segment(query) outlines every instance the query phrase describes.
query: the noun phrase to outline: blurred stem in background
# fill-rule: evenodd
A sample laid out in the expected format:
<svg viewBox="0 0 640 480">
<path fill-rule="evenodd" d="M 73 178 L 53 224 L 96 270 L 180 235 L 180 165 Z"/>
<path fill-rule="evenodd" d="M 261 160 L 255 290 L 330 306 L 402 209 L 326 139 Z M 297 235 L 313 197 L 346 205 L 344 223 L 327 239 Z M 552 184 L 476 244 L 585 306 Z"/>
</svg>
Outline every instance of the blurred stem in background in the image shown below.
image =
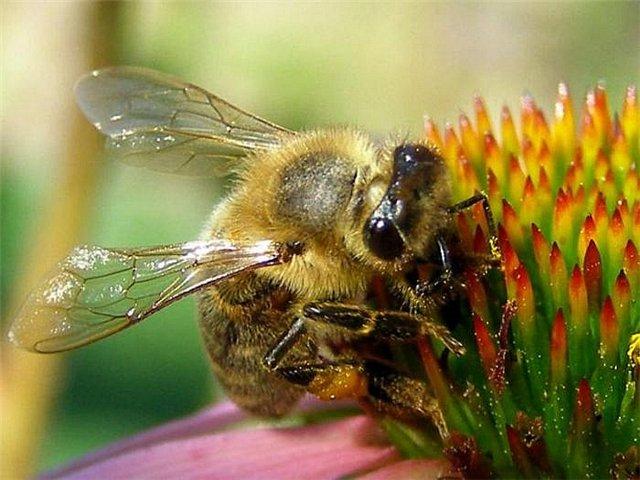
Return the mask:
<svg viewBox="0 0 640 480">
<path fill-rule="evenodd" d="M 68 139 L 65 154 L 59 163 L 58 174 L 48 207 L 39 222 L 33 247 L 22 252 L 23 275 L 19 284 L 12 287 L 14 293 L 8 313 L 15 312 L 29 291 L 52 266 L 52 262 L 63 257 L 84 233 L 86 214 L 94 193 L 100 163 L 90 160 L 97 157 L 101 149 L 97 134 L 74 106 L 69 105 L 68 122 L 61 127 L 63 137 Z M 57 390 L 56 383 L 61 366 L 59 356 L 42 356 L 24 352 L 5 344 L 3 348 L 0 383 L 0 408 L 3 440 L 0 444 L 0 478 L 18 479 L 29 477 L 34 472 L 39 446 L 47 415 Z M 112 39 L 116 36 L 120 2 L 97 2 L 84 6 L 86 28 L 78 30 L 83 37 L 78 42 L 89 65 L 79 65 L 78 75 L 92 68 L 113 63 L 115 55 Z"/>
</svg>

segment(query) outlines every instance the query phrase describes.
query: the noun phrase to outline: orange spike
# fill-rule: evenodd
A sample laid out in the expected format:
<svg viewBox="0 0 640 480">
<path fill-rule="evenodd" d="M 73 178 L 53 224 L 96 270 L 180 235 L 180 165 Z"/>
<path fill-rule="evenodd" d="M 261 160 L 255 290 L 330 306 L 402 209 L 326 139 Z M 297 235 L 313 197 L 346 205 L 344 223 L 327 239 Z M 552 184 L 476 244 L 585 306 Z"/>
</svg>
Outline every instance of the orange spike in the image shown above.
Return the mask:
<svg viewBox="0 0 640 480">
<path fill-rule="evenodd" d="M 532 169 L 532 173 L 535 174 L 539 172 L 543 168 L 552 168 L 552 158 L 551 151 L 548 145 L 547 141 L 543 140 L 540 145 L 538 156 L 538 164 L 540 165 L 540 169 L 536 170 L 536 168 Z M 537 182 L 540 181 L 538 177 Z"/>
<path fill-rule="evenodd" d="M 615 127 L 615 132 L 610 155 L 611 161 L 611 165 L 614 171 L 619 184 L 623 184 L 624 177 L 632 167 L 633 163 L 630 150 L 625 136 L 622 131 L 622 128 L 617 117 L 616 116 Z"/>
<path fill-rule="evenodd" d="M 622 216 L 621 209 L 622 211 L 622 204 L 615 207 L 610 223 L 610 228 L 614 235 L 623 235 L 625 230 L 624 222 Z"/>
<path fill-rule="evenodd" d="M 570 164 L 564 179 L 563 183 L 563 187 L 566 189 L 574 190 L 582 183 L 584 172 L 582 165 L 574 162 Z"/>
<path fill-rule="evenodd" d="M 444 406 L 442 410 L 446 410 L 446 405 L 450 405 L 450 392 L 446 378 L 441 368 L 437 358 L 429 341 L 426 337 L 420 337 L 417 342 L 418 349 L 427 377 L 439 404 Z"/>
<path fill-rule="evenodd" d="M 440 150 L 443 150 L 444 144 L 438 128 L 434 121 L 428 116 L 424 116 L 424 129 L 427 140 L 434 145 Z"/>
<path fill-rule="evenodd" d="M 519 260 L 509 241 L 507 233 L 503 225 L 499 223 L 497 227 L 498 231 L 498 240 L 500 248 L 503 254 L 502 257 L 505 264 L 506 271 L 509 273 L 515 269 L 519 263 Z"/>
<path fill-rule="evenodd" d="M 511 200 L 514 201 L 519 201 L 524 186 L 525 178 L 524 172 L 519 161 L 515 156 L 511 155 L 508 161 L 508 174 L 507 179 L 509 180 L 505 182 L 505 186 Z"/>
<path fill-rule="evenodd" d="M 484 208 L 482 207 L 481 203 L 476 203 L 470 210 L 471 215 L 476 225 L 479 225 L 484 231 L 488 231 L 488 226 L 486 220 L 486 216 L 484 212 Z"/>
<path fill-rule="evenodd" d="M 521 122 L 523 139 L 526 136 L 530 138 L 535 136 L 534 123 L 536 108 L 535 101 L 531 95 L 527 94 L 521 98 Z"/>
<path fill-rule="evenodd" d="M 612 265 L 621 265 L 624 246 L 627 240 L 625 223 L 624 223 L 622 211 L 622 205 L 617 205 L 609 222 L 607 241 L 607 245 L 610 259 L 609 264 Z"/>
<path fill-rule="evenodd" d="M 633 214 L 632 212 L 633 218 L 632 226 L 631 228 L 633 237 L 635 238 L 636 242 L 640 242 L 640 199 L 638 199 L 634 205 L 633 210 Z M 637 177 L 638 190 L 640 190 L 640 177 Z"/>
<path fill-rule="evenodd" d="M 502 225 L 498 225 L 498 240 L 502 257 L 502 261 L 505 274 L 505 280 L 509 297 L 514 299 L 515 293 L 515 284 L 513 280 L 512 273 L 516 270 L 520 263 L 518 256 L 510 243 L 506 231 Z"/>
<path fill-rule="evenodd" d="M 526 175 L 533 170 L 538 170 L 537 157 L 535 148 L 530 138 L 523 133 L 522 146 L 522 160 L 521 167 Z"/>
<path fill-rule="evenodd" d="M 474 313 L 473 316 L 473 322 L 474 332 L 479 355 L 487 378 L 490 381 L 492 376 L 491 373 L 497 359 L 497 350 L 493 339 L 484 321 L 478 314 Z"/>
<path fill-rule="evenodd" d="M 631 227 L 632 221 L 631 213 L 628 202 L 626 198 L 622 198 L 622 199 L 618 201 L 618 208 L 620 212 L 621 217 L 625 227 L 625 232 L 628 236 L 631 231 Z"/>
<path fill-rule="evenodd" d="M 578 266 L 576 265 L 572 272 L 569 283 L 569 304 L 571 315 L 571 321 L 572 327 L 582 333 L 586 333 L 587 323 L 587 318 L 588 304 L 586 287 L 583 274 Z"/>
<path fill-rule="evenodd" d="M 633 241 L 629 240 L 625 247 L 623 262 L 623 267 L 631 285 L 633 293 L 637 295 L 640 281 L 640 256 L 636 247 Z"/>
<path fill-rule="evenodd" d="M 487 171 L 492 170 L 501 182 L 504 182 L 504 165 L 499 146 L 498 146 L 494 136 L 490 133 L 486 133 L 484 136 L 484 157 Z"/>
<path fill-rule="evenodd" d="M 571 199 L 571 203 L 574 214 L 576 213 L 580 214 L 583 212 L 580 210 L 586 208 L 585 202 L 586 194 L 584 185 L 579 185 L 579 186 L 573 195 L 570 195 Z M 595 192 L 591 197 L 595 198 Z"/>
<path fill-rule="evenodd" d="M 531 176 L 527 176 L 526 178 L 524 187 L 523 192 L 523 197 L 531 196 L 535 195 L 535 188 L 534 183 Z"/>
<path fill-rule="evenodd" d="M 638 145 L 637 141 L 640 141 L 640 106 L 638 100 L 636 87 L 632 85 L 627 88 L 627 90 L 623 105 L 621 117 L 621 125 L 625 136 L 630 145 Z M 635 146 L 637 154 L 640 148 Z"/>
<path fill-rule="evenodd" d="M 631 287 L 628 279 L 623 269 L 621 270 L 618 275 L 614 284 L 612 295 L 612 297 L 618 320 L 622 326 L 626 325 L 629 321 L 631 298 Z"/>
<path fill-rule="evenodd" d="M 600 138 L 601 145 L 606 145 L 610 137 L 611 131 L 611 123 L 606 93 L 603 85 L 599 84 L 594 90 L 588 92 L 586 100 L 586 104 L 587 110 L 592 118 L 594 123 L 594 128 L 597 134 Z"/>
<path fill-rule="evenodd" d="M 597 225 L 608 220 L 607 206 L 605 198 L 602 192 L 598 192 L 594 209 L 594 219 Z"/>
<path fill-rule="evenodd" d="M 461 146 L 454 129 L 452 124 L 447 122 L 445 125 L 444 135 L 443 154 L 449 165 L 457 164 L 458 160 L 458 156 Z"/>
<path fill-rule="evenodd" d="M 628 202 L 626 198 L 622 198 L 618 203 L 618 207 L 622 216 L 624 224 L 625 223 L 626 224 L 629 222 L 630 218 L 630 212 Z"/>
<path fill-rule="evenodd" d="M 516 292 L 515 297 L 517 304 L 516 318 L 518 318 L 521 327 L 525 331 L 529 330 L 533 325 L 533 323 L 535 316 L 535 309 L 534 296 L 532 287 L 528 272 L 524 265 L 520 264 L 512 274 L 512 276 L 515 281 Z"/>
<path fill-rule="evenodd" d="M 467 298 L 472 310 L 478 314 L 483 318 L 487 319 L 491 318 L 488 306 L 487 298 L 485 290 L 477 274 L 473 271 L 467 271 L 465 274 Z"/>
<path fill-rule="evenodd" d="M 591 240 L 588 245 L 584 258 L 583 266 L 585 286 L 587 291 L 589 307 L 591 312 L 597 312 L 599 309 L 602 284 L 602 262 L 600 254 L 595 242 Z"/>
<path fill-rule="evenodd" d="M 627 201 L 632 204 L 636 201 L 640 201 L 640 176 L 636 170 L 630 170 L 625 177 L 622 189 L 623 194 Z"/>
<path fill-rule="evenodd" d="M 545 167 L 541 166 L 539 170 L 538 179 L 538 183 L 536 191 L 537 203 L 538 204 L 536 211 L 540 217 L 540 212 L 548 212 L 552 211 L 553 202 L 552 201 L 552 197 L 551 184 Z M 548 221 L 548 214 L 545 219 L 540 222 L 547 227 L 550 223 Z"/>
<path fill-rule="evenodd" d="M 508 107 L 504 106 L 501 112 L 501 129 L 503 150 L 505 153 L 517 156 L 519 153 L 519 143 L 517 134 L 511 113 Z"/>
<path fill-rule="evenodd" d="M 582 116 L 582 134 L 581 134 L 583 153 L 586 158 L 595 158 L 597 152 L 601 146 L 600 140 L 597 129 L 596 129 L 592 115 L 585 109 Z"/>
<path fill-rule="evenodd" d="M 573 151 L 575 147 L 575 132 L 573 110 L 573 106 L 566 83 L 560 83 L 558 89 L 558 99 L 555 105 L 555 122 L 552 130 L 553 148 L 555 152 L 564 153 L 565 158 L 569 158 L 573 155 Z"/>
<path fill-rule="evenodd" d="M 624 262 L 624 266 L 625 270 L 631 274 L 636 274 L 640 267 L 640 257 L 637 249 L 633 241 L 629 240 L 628 241 L 625 247 Z"/>
<path fill-rule="evenodd" d="M 503 216 L 503 224 L 512 245 L 518 250 L 524 246 L 524 233 L 519 221 L 517 214 L 507 200 L 503 200 L 502 204 Z"/>
<path fill-rule="evenodd" d="M 462 180 L 460 183 L 464 188 L 464 192 L 466 195 L 470 195 L 477 191 L 481 190 L 479 180 L 473 167 L 461 148 L 459 154 L 458 159 L 458 163 L 460 167 L 460 171 L 462 172 Z"/>
<path fill-rule="evenodd" d="M 535 259 L 539 269 L 541 278 L 546 281 L 549 277 L 550 269 L 550 259 L 551 249 L 550 245 L 536 224 L 532 223 L 531 225 L 532 237 L 532 241 Z"/>
<path fill-rule="evenodd" d="M 592 216 L 593 215 L 588 215 L 585 220 L 580 230 L 578 241 L 578 252 L 579 256 L 583 256 L 585 253 L 589 242 L 595 240 L 597 237 L 597 230 L 595 221 Z"/>
<path fill-rule="evenodd" d="M 567 282 L 568 278 L 566 265 L 562 254 L 558 245 L 555 241 L 552 245 L 549 260 L 551 273 L 549 277 L 549 284 L 552 294 L 555 306 L 559 307 L 564 306 L 566 302 Z"/>
<path fill-rule="evenodd" d="M 597 181 L 599 181 L 604 178 L 606 174 L 609 169 L 609 158 L 601 148 L 597 153 L 594 171 L 594 176 Z"/>
<path fill-rule="evenodd" d="M 552 325 L 550 343 L 551 381 L 556 384 L 564 384 L 566 376 L 567 354 L 567 338 L 566 323 L 564 317 L 563 309 L 558 309 Z"/>
<path fill-rule="evenodd" d="M 553 236 L 561 245 L 566 245 L 572 232 L 572 219 L 571 198 L 561 187 L 558 192 L 554 206 L 553 221 Z"/>
<path fill-rule="evenodd" d="M 546 141 L 550 138 L 550 134 L 549 129 L 544 113 L 540 108 L 536 108 L 534 115 L 534 130 L 535 136 L 534 138 L 539 140 L 537 143 L 537 150 L 539 151 L 541 147 L 542 142 Z"/>
<path fill-rule="evenodd" d="M 458 235 L 462 243 L 463 248 L 467 251 L 472 251 L 473 240 L 473 236 L 471 228 L 466 214 L 461 212 L 456 216 L 458 231 Z"/>
<path fill-rule="evenodd" d="M 480 135 L 484 135 L 491 132 L 492 130 L 491 124 L 485 103 L 482 97 L 478 96 L 474 96 L 474 106 L 476 117 L 477 130 Z"/>
<path fill-rule="evenodd" d="M 539 191 L 543 191 L 546 196 L 548 194 L 550 199 L 551 193 L 551 184 L 545 167 L 541 165 L 539 172 L 539 178 L 538 187 Z"/>
<path fill-rule="evenodd" d="M 522 204 L 520 208 L 520 223 L 525 224 L 531 224 L 538 215 L 540 211 L 539 208 L 541 207 L 532 178 L 528 176 L 525 181 L 522 198 Z"/>
<path fill-rule="evenodd" d="M 595 416 L 592 393 L 589 383 L 585 378 L 579 381 L 578 391 L 576 397 L 576 405 L 574 410 L 575 414 L 574 422 L 575 434 L 578 436 L 582 436 L 588 434 L 591 429 L 595 426 Z"/>
<path fill-rule="evenodd" d="M 473 164 L 477 163 L 481 157 L 481 148 L 478 137 L 469 119 L 464 113 L 459 116 L 459 129 L 461 137 L 461 143 L 465 151 L 466 157 L 470 159 Z"/>
<path fill-rule="evenodd" d="M 494 204 L 500 200 L 501 194 L 498 180 L 492 169 L 488 168 L 487 172 L 488 190 L 488 194 L 491 205 L 492 211 L 497 211 L 497 208 L 494 208 Z"/>
<path fill-rule="evenodd" d="M 606 201 L 606 205 L 614 205 L 617 201 L 619 193 L 618 189 L 616 185 L 613 173 L 607 165 L 607 168 L 602 179 L 598 183 L 598 187 L 604 196 Z"/>
<path fill-rule="evenodd" d="M 610 362 L 614 360 L 617 353 L 617 348 L 619 336 L 619 327 L 617 317 L 611 297 L 607 296 L 605 299 L 600 315 L 600 332 L 602 353 Z"/>
<path fill-rule="evenodd" d="M 479 225 L 477 225 L 474 237 L 473 245 L 473 249 L 474 253 L 479 254 L 483 254 L 489 250 L 487 238 L 482 227 Z"/>
</svg>

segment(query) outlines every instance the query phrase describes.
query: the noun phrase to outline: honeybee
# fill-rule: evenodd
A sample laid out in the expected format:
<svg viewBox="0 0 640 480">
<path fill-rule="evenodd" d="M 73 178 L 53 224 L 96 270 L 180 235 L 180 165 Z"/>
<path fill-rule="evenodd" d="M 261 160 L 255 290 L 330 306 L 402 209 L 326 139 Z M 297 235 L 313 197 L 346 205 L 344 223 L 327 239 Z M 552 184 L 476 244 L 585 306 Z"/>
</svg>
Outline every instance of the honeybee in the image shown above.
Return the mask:
<svg viewBox="0 0 640 480">
<path fill-rule="evenodd" d="M 465 349 L 438 320 L 437 292 L 456 282 L 448 241 L 454 237 L 454 214 L 474 204 L 483 203 L 492 232 L 493 222 L 486 197 L 481 194 L 452 205 L 449 176 L 438 150 L 423 139 L 411 141 L 394 139 L 381 144 L 359 129 L 343 127 L 293 132 L 242 110 L 196 86 L 150 70 L 118 66 L 92 72 L 78 82 L 75 95 L 84 114 L 107 139 L 107 147 L 128 163 L 174 173 L 209 175 L 232 171 L 238 179 L 230 194 L 216 206 L 200 239 L 177 245 L 130 249 L 78 246 L 30 296 L 11 327 L 9 337 L 16 345 L 41 353 L 58 352 L 86 345 L 129 327 L 187 295 L 197 292 L 201 332 L 216 375 L 229 397 L 245 410 L 268 417 L 288 413 L 306 391 L 324 399 L 354 397 L 369 402 L 377 411 L 409 413 L 434 419 L 439 411 L 424 382 L 396 369 L 385 353 L 390 344 L 412 342 L 425 334 L 437 339 L 457 355 Z M 366 301 L 373 279 L 382 279 L 398 301 L 391 309 L 371 308 Z M 438 273 L 428 281 L 411 279 L 417 264 L 436 257 Z"/>
</svg>

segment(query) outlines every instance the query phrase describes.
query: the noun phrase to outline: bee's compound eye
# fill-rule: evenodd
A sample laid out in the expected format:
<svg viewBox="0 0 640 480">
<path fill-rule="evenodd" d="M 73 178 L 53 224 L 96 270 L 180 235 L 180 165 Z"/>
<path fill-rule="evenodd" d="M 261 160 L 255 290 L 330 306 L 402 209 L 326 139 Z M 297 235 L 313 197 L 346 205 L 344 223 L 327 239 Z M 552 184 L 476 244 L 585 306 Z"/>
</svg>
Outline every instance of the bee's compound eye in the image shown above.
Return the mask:
<svg viewBox="0 0 640 480">
<path fill-rule="evenodd" d="M 393 152 L 395 173 L 397 177 L 409 179 L 420 179 L 420 182 L 429 184 L 433 181 L 437 173 L 438 169 L 442 164 L 442 160 L 436 152 L 422 145 L 416 144 L 404 144 L 397 147 Z"/>
<path fill-rule="evenodd" d="M 390 219 L 379 217 L 372 217 L 365 229 L 365 239 L 369 248 L 374 255 L 383 260 L 393 260 L 401 256 L 404 250 L 404 243 L 397 229 Z"/>
<path fill-rule="evenodd" d="M 396 163 L 406 163 L 415 162 L 428 163 L 432 162 L 435 155 L 427 148 L 418 144 L 404 144 L 397 147 L 394 151 L 394 159 Z"/>
</svg>

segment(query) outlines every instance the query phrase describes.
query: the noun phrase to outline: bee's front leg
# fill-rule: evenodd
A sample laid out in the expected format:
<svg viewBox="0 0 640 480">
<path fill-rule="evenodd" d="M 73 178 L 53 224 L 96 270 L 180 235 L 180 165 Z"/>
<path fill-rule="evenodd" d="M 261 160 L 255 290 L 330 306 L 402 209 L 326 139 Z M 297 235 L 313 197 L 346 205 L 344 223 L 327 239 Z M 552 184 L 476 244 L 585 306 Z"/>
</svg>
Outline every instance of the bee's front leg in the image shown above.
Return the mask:
<svg viewBox="0 0 640 480">
<path fill-rule="evenodd" d="M 273 345 L 263 358 L 263 364 L 270 370 L 276 370 L 284 357 L 306 332 L 304 318 L 297 318 L 283 334 L 278 339 L 275 345 Z"/>
<path fill-rule="evenodd" d="M 451 292 L 454 288 L 454 281 L 453 270 L 449 248 L 444 238 L 439 235 L 436 239 L 438 250 L 439 259 L 441 263 L 441 271 L 437 278 L 431 281 L 427 282 L 420 281 L 417 286 L 416 291 L 417 294 L 422 297 L 430 295 L 437 291 L 442 291 L 445 295 Z"/>
<path fill-rule="evenodd" d="M 498 245 L 498 239 L 496 223 L 490 206 L 488 196 L 484 193 L 478 193 L 467 199 L 455 204 L 448 208 L 448 211 L 453 214 L 463 211 L 478 203 L 482 203 L 484 213 L 489 231 L 490 257 L 492 263 L 499 263 L 501 255 Z"/>
<path fill-rule="evenodd" d="M 322 324 L 344 328 L 352 335 L 375 338 L 394 342 L 411 342 L 424 335 L 432 336 L 443 342 L 447 348 L 459 355 L 465 352 L 464 346 L 456 339 L 452 335 L 446 327 L 432 321 L 426 317 L 402 311 L 384 310 L 379 311 L 355 305 L 327 302 L 315 302 L 304 305 L 303 312 L 304 317 Z"/>
</svg>

